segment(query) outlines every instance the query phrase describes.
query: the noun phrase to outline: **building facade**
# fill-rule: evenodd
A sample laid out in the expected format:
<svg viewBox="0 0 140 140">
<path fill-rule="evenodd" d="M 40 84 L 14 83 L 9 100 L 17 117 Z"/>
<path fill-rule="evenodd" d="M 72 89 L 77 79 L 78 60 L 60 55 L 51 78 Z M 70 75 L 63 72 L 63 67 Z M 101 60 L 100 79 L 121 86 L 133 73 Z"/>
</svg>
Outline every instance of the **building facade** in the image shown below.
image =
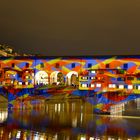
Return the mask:
<svg viewBox="0 0 140 140">
<path fill-rule="evenodd" d="M 41 95 L 41 98 L 45 98 L 51 94 L 58 93 L 63 93 L 72 94 L 80 96 L 89 96 L 94 98 L 87 100 L 92 104 L 96 105 L 95 112 L 101 111 L 105 112 L 109 110 L 110 106 L 138 98 L 140 98 L 140 55 L 135 55 L 133 56 L 90 56 L 60 57 L 36 57 L 32 56 L 28 57 L 1 57 L 0 62 L 0 93 L 8 94 L 8 98 L 9 106 L 17 108 L 21 106 L 20 104 L 24 99 L 24 102 L 31 100 L 37 91 L 37 95 Z M 28 108 L 31 105 L 27 105 Z"/>
<path fill-rule="evenodd" d="M 140 91 L 140 56 L 91 56 L 89 57 L 9 57 L 5 57 L 1 58 L 0 63 L 0 85 L 6 87 L 11 87 L 16 89 L 19 88 L 33 88 L 39 86 L 48 88 L 56 86 L 69 86 L 75 88 L 79 90 L 91 90 L 100 91 L 125 90 L 131 90 Z"/>
</svg>

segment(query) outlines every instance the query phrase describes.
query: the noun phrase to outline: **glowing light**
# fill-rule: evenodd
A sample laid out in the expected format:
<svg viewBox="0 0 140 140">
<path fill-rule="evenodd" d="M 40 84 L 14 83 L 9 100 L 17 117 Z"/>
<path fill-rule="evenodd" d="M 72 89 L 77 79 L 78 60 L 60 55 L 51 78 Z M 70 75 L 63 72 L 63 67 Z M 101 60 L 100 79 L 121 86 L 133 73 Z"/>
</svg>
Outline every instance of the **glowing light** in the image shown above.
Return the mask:
<svg viewBox="0 0 140 140">
<path fill-rule="evenodd" d="M 97 86 L 96 87 L 100 88 L 101 86 L 101 84 L 99 83 L 95 85 Z"/>
<path fill-rule="evenodd" d="M 109 84 L 109 88 L 115 88 L 117 86 L 114 84 Z"/>
<path fill-rule="evenodd" d="M 93 84 L 91 84 L 91 87 L 95 87 L 95 85 Z"/>
<path fill-rule="evenodd" d="M 124 89 L 124 85 L 119 85 L 119 89 Z"/>
<path fill-rule="evenodd" d="M 82 77 L 83 80 L 87 80 L 89 78 L 87 77 Z"/>
<path fill-rule="evenodd" d="M 94 74 L 97 72 L 93 70 L 93 71 L 90 72 Z"/>
<path fill-rule="evenodd" d="M 128 85 L 128 89 L 133 89 L 133 85 Z"/>
<path fill-rule="evenodd" d="M 19 82 L 19 85 L 22 85 L 22 82 Z"/>
<path fill-rule="evenodd" d="M 81 137 L 81 139 L 79 140 L 86 140 L 86 138 L 85 137 Z"/>
<path fill-rule="evenodd" d="M 86 84 L 82 84 L 82 87 L 88 87 L 88 85 Z"/>
<path fill-rule="evenodd" d="M 48 74 L 44 71 L 40 71 L 36 73 L 35 78 L 35 83 L 38 84 L 44 84 L 44 85 L 48 84 Z"/>
<path fill-rule="evenodd" d="M 61 107 L 59 103 L 58 106 L 58 112 L 60 112 Z"/>
<path fill-rule="evenodd" d="M 18 138 L 19 140 L 21 133 L 19 130 L 16 136 L 17 140 Z"/>
</svg>

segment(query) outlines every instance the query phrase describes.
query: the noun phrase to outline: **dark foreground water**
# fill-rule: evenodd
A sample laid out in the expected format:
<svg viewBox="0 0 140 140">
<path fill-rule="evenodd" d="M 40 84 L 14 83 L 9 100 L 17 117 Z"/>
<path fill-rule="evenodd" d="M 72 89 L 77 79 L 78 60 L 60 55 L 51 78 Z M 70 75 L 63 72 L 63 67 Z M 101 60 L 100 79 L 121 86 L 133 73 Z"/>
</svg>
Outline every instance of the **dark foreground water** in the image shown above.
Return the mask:
<svg viewBox="0 0 140 140">
<path fill-rule="evenodd" d="M 0 114 L 0 140 L 19 140 L 17 139 L 24 140 L 140 140 L 140 117 L 122 117 L 102 116 L 93 114 L 93 106 L 85 101 L 78 99 L 73 100 L 61 101 L 52 100 L 54 101 L 46 101 L 46 103 L 40 105 L 42 109 L 35 105 L 34 109 L 30 110 L 19 110 L 9 111 L 9 112 L 5 109 L 1 109 Z"/>
</svg>

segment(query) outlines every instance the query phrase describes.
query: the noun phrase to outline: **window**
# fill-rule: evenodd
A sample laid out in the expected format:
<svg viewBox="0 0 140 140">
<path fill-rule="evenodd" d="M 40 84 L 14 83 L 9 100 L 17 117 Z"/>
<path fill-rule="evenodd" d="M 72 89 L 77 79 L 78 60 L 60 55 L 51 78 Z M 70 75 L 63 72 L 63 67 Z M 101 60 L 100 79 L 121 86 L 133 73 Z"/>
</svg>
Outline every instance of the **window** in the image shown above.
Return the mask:
<svg viewBox="0 0 140 140">
<path fill-rule="evenodd" d="M 106 68 L 109 68 L 109 64 L 106 64 Z"/>
<path fill-rule="evenodd" d="M 127 69 L 128 68 L 128 64 L 126 62 L 123 66 L 124 69 Z"/>
<path fill-rule="evenodd" d="M 137 89 L 140 90 L 140 85 L 139 86 L 138 84 Z"/>
<path fill-rule="evenodd" d="M 44 68 L 44 63 L 41 63 L 40 66 L 42 68 Z"/>
<path fill-rule="evenodd" d="M 97 72 L 94 70 L 92 70 L 91 73 L 95 74 Z"/>
<path fill-rule="evenodd" d="M 88 68 L 91 68 L 92 66 L 92 64 L 90 63 L 88 63 Z"/>
<path fill-rule="evenodd" d="M 29 63 L 26 63 L 25 67 L 26 65 L 26 68 L 29 68 Z"/>
<path fill-rule="evenodd" d="M 27 79 L 31 78 L 29 76 L 25 76 L 26 80 Z"/>
<path fill-rule="evenodd" d="M 91 84 L 90 87 L 95 87 L 95 85 L 93 84 Z"/>
<path fill-rule="evenodd" d="M 12 63 L 12 68 L 16 67 L 15 66 L 15 63 Z"/>
<path fill-rule="evenodd" d="M 109 88 L 116 88 L 116 85 L 114 84 L 109 84 Z"/>
<path fill-rule="evenodd" d="M 56 63 L 55 67 L 58 68 L 59 68 L 59 63 Z"/>
<path fill-rule="evenodd" d="M 119 89 L 124 89 L 124 85 L 119 85 Z"/>
<path fill-rule="evenodd" d="M 128 89 L 133 89 L 133 85 L 128 85 Z"/>
<path fill-rule="evenodd" d="M 28 85 L 28 82 L 25 82 L 25 85 Z"/>
<path fill-rule="evenodd" d="M 82 87 L 88 87 L 88 84 L 81 84 Z"/>
<path fill-rule="evenodd" d="M 20 85 L 22 85 L 22 82 L 17 83 Z"/>
<path fill-rule="evenodd" d="M 97 78 L 95 77 L 90 77 L 91 80 L 95 80 Z"/>
<path fill-rule="evenodd" d="M 81 77 L 81 79 L 86 80 L 89 78 L 87 77 Z"/>
<path fill-rule="evenodd" d="M 95 85 L 97 86 L 96 87 L 100 88 L 101 86 L 101 84 L 99 83 Z"/>
<path fill-rule="evenodd" d="M 75 68 L 75 63 L 72 63 L 72 68 Z"/>
</svg>

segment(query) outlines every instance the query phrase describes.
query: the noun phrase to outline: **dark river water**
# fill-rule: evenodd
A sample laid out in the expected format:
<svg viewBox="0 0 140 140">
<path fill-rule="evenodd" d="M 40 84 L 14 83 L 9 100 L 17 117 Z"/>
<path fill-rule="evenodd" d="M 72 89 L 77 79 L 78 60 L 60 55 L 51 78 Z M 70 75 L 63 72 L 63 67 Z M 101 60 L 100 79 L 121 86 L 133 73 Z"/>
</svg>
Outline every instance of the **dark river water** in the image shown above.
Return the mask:
<svg viewBox="0 0 140 140">
<path fill-rule="evenodd" d="M 97 115 L 93 114 L 93 106 L 85 101 L 78 99 L 74 100 L 60 101 L 55 100 L 51 101 L 46 101 L 46 103 L 40 104 L 38 108 L 37 104 L 33 109 L 27 110 L 19 110 L 7 111 L 7 109 L 0 109 L 0 140 L 57 140 L 140 140 L 140 117 L 125 117 L 101 115 Z"/>
</svg>

